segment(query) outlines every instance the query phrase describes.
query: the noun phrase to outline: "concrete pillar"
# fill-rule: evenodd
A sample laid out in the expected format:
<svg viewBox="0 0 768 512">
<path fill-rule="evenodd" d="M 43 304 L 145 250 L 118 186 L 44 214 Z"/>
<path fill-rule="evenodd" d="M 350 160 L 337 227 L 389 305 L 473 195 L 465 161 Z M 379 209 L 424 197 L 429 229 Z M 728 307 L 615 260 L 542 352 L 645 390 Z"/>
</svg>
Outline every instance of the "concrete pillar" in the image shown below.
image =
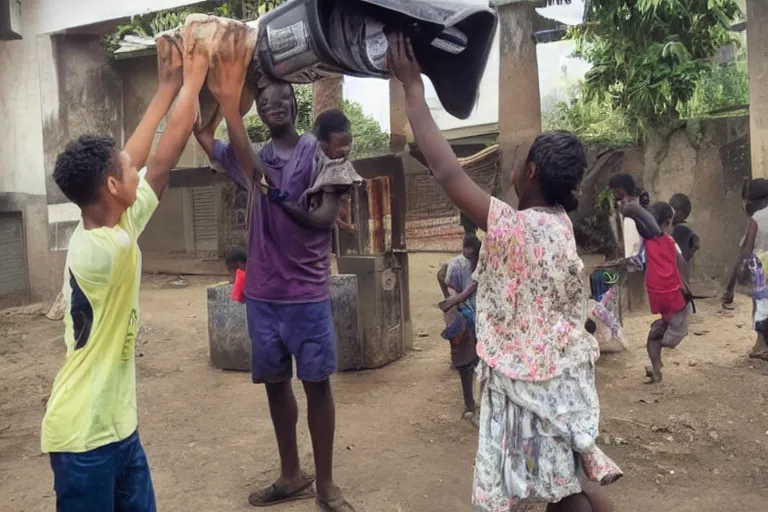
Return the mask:
<svg viewBox="0 0 768 512">
<path fill-rule="evenodd" d="M 517 203 L 511 185 L 512 170 L 526 158 L 530 143 L 541 130 L 541 117 L 536 44 L 533 37 L 536 14 L 535 8 L 545 6 L 546 2 L 542 0 L 496 0 L 492 3 L 497 7 L 499 16 L 500 47 L 499 90 L 499 138 L 501 161 L 501 177 L 502 198 L 510 202 Z"/>
<path fill-rule="evenodd" d="M 343 99 L 343 76 L 337 76 L 324 79 L 313 83 L 313 118 L 317 118 L 318 115 L 327 110 L 336 109 L 341 108 Z"/>
<path fill-rule="evenodd" d="M 752 178 L 768 178 L 768 89 L 765 85 L 768 80 L 768 33 L 765 29 L 768 24 L 768 2 L 764 0 L 747 0 L 747 32 L 748 68 L 750 87 L 750 121 L 752 174 Z"/>
</svg>

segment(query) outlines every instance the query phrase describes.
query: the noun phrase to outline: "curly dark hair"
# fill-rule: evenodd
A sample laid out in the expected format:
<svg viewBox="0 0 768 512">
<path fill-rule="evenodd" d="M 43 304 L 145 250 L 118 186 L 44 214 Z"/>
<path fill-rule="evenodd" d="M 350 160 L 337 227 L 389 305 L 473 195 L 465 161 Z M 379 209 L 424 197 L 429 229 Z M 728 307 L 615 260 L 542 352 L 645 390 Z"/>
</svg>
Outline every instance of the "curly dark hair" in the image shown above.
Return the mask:
<svg viewBox="0 0 768 512">
<path fill-rule="evenodd" d="M 609 189 L 620 189 L 630 196 L 636 196 L 638 191 L 637 183 L 632 175 L 625 173 L 618 173 L 610 177 L 609 182 Z"/>
<path fill-rule="evenodd" d="M 674 215 L 674 211 L 672 207 L 669 203 L 663 202 L 657 202 L 649 206 L 648 210 L 653 216 L 659 226 L 659 227 L 663 229 L 663 225 L 667 223 L 672 221 Z"/>
<path fill-rule="evenodd" d="M 527 158 L 526 163 L 534 163 L 538 172 L 539 184 L 545 200 L 552 205 L 560 205 L 568 212 L 576 210 L 578 205 L 577 191 L 587 165 L 587 159 L 583 145 L 577 136 L 572 133 L 561 131 L 540 134 L 534 141 Z"/>
<path fill-rule="evenodd" d="M 680 193 L 675 193 L 670 199 L 669 203 L 675 212 L 673 223 L 681 223 L 685 221 L 691 213 L 692 207 L 691 201 L 687 195 Z"/>
<path fill-rule="evenodd" d="M 463 240 L 463 249 L 468 247 L 473 249 L 479 253 L 481 246 L 481 242 L 477 236 L 473 234 L 466 234 Z"/>
<path fill-rule="evenodd" d="M 351 133 L 351 123 L 345 114 L 340 109 L 332 109 L 323 112 L 315 119 L 313 131 L 318 140 L 325 142 L 330 142 L 331 133 Z"/>
<path fill-rule="evenodd" d="M 54 180 L 64 195 L 71 201 L 81 207 L 95 203 L 99 199 L 100 191 L 109 175 L 119 176 L 119 166 L 117 162 L 117 148 L 115 140 L 111 137 L 87 134 L 80 136 L 76 141 L 69 143 L 57 157 L 53 174 Z"/>
<path fill-rule="evenodd" d="M 226 265 L 229 270 L 233 270 L 237 268 L 240 263 L 246 263 L 248 258 L 246 249 L 239 247 L 233 247 L 228 250 L 225 257 L 225 261 Z"/>
</svg>

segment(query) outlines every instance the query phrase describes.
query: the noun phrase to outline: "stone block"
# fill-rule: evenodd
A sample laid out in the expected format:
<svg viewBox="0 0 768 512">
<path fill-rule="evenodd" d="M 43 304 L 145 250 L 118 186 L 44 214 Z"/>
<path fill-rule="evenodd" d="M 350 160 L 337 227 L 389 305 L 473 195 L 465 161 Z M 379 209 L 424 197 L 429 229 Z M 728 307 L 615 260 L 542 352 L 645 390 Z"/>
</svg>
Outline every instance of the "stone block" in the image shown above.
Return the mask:
<svg viewBox="0 0 768 512">
<path fill-rule="evenodd" d="M 211 362 L 214 367 L 225 370 L 249 371 L 251 359 L 251 346 L 248 334 L 246 316 L 245 305 L 231 300 L 232 284 L 224 283 L 209 287 L 207 291 L 208 322 L 210 357 Z"/>
<path fill-rule="evenodd" d="M 211 364 L 220 370 L 250 371 L 251 345 L 247 328 L 245 305 L 231 300 L 232 285 L 227 283 L 210 286 L 207 291 L 209 344 Z M 357 275 L 333 275 L 331 281 L 330 296 L 337 341 L 337 358 L 339 371 L 358 370 L 363 368 L 363 338 L 359 307 Z"/>
</svg>

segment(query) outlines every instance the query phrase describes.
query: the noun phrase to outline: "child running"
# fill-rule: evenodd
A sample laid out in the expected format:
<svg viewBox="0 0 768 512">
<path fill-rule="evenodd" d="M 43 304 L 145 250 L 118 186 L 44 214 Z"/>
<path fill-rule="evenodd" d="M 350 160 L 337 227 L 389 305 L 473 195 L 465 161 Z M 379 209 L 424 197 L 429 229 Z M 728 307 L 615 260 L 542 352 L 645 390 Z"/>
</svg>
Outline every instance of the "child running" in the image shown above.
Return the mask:
<svg viewBox="0 0 768 512">
<path fill-rule="evenodd" d="M 676 348 L 688 334 L 688 318 L 692 306 L 690 290 L 686 279 L 687 273 L 687 265 L 679 248 L 672 237 L 674 210 L 668 203 L 661 202 L 653 203 L 647 211 L 637 203 L 627 202 L 621 205 L 622 215 L 635 221 L 639 233 L 644 240 L 645 266 L 645 282 L 651 313 L 662 315 L 651 326 L 647 341 L 647 351 L 652 365 L 645 369 L 648 383 L 657 383 L 662 381 L 661 370 L 663 366 L 661 358 L 662 348 Z"/>
<path fill-rule="evenodd" d="M 464 238 L 462 255 L 453 258 L 438 272 L 438 280 L 444 295 L 444 299 L 439 306 L 444 313 L 446 328 L 441 335 L 451 343 L 451 358 L 453 367 L 459 371 L 465 407 L 462 418 L 471 422 L 476 421 L 475 414 L 476 406 L 473 393 L 473 374 L 478 361 L 476 345 L 475 313 L 476 309 L 475 300 L 477 284 L 471 277 L 477 266 L 481 244 L 476 235 L 468 235 Z"/>
<path fill-rule="evenodd" d="M 578 255 L 572 225 L 567 214 L 578 206 L 576 193 L 587 164 L 584 148 L 576 136 L 562 132 L 541 134 L 533 142 L 524 165 L 514 170 L 512 181 L 520 203 L 517 209 L 492 197 L 468 177 L 432 117 L 424 96 L 424 86 L 410 41 L 400 33 L 389 36 L 389 67 L 403 84 L 408 118 L 417 142 L 435 178 L 452 201 L 486 234 L 475 275 L 477 282 L 477 351 L 481 360 L 477 371 L 481 381 L 479 441 L 474 474 L 473 501 L 475 512 L 516 511 L 519 504 L 548 502 L 548 511 L 601 512 L 612 509 L 599 494 L 584 491 L 580 475 L 607 485 L 621 476 L 621 470 L 594 444 L 598 433 L 599 405 L 595 384 L 594 363 L 597 356 L 596 340 L 584 329 L 587 317 L 584 265 Z"/>
<path fill-rule="evenodd" d="M 169 181 L 169 175 L 192 132 L 198 97 L 208 69 L 208 58 L 193 49 L 182 56 L 174 40 L 164 37 L 158 39 L 159 87 L 142 120 L 121 152 L 112 138 L 84 134 L 58 156 L 53 174 L 55 182 L 67 198 L 81 208 L 82 217 L 69 242 L 64 290 L 66 303 L 65 328 L 66 357 L 55 379 L 42 426 L 42 451 L 50 454 L 58 512 L 124 511 L 151 512 L 157 510 L 148 463 L 137 429 L 135 346 L 139 322 L 139 291 L 141 276 L 141 254 L 137 241 L 152 215 Z M 154 155 L 145 169 L 139 172 L 147 160 L 156 130 L 181 88 L 181 93 Z"/>
</svg>

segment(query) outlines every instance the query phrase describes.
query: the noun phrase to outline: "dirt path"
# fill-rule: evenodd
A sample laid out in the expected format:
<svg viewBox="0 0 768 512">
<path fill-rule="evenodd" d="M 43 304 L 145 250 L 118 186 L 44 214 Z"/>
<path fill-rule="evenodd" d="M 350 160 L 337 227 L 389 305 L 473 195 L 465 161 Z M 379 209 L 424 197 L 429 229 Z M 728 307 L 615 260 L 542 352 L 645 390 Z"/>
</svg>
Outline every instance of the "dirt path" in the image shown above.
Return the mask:
<svg viewBox="0 0 768 512">
<path fill-rule="evenodd" d="M 604 358 L 598 367 L 605 449 L 621 464 L 628 476 L 607 490 L 617 505 L 617 511 L 670 512 L 762 510 L 768 497 L 768 363 L 749 361 L 745 355 L 752 342 L 747 301 L 741 300 L 737 311 L 727 314 L 714 303 L 701 304 L 689 337 L 676 352 L 665 353 L 665 383 L 655 388 L 642 385 L 643 339 L 651 317 L 628 318 L 626 331 L 633 343 L 630 353 Z M 186 289 L 163 289 L 166 278 L 147 278 L 141 296 L 145 329 L 138 348 L 138 383 L 141 432 L 152 466 L 159 511 L 246 511 L 248 492 L 257 485 L 271 482 L 278 466 L 264 392 L 250 383 L 248 374 L 219 372 L 208 366 L 204 281 L 196 280 Z M 448 346 L 439 337 L 441 318 L 434 306 L 440 295 L 433 275 L 444 256 L 418 255 L 411 258 L 413 315 L 420 351 L 410 352 L 404 359 L 381 370 L 338 375 L 334 381 L 337 409 L 336 474 L 351 499 L 361 511 L 468 511 L 476 433 L 459 419 L 462 408 L 458 378 L 449 368 Z M 60 324 L 38 317 L 0 315 L 0 510 L 14 512 L 48 511 L 54 507 L 51 476 L 47 458 L 39 453 L 39 428 L 44 402 L 63 353 Z M 305 466 L 311 467 L 311 449 L 305 422 L 303 393 L 296 389 L 301 402 L 300 448 Z M 279 511 L 311 512 L 311 502 L 283 506 Z"/>
</svg>

